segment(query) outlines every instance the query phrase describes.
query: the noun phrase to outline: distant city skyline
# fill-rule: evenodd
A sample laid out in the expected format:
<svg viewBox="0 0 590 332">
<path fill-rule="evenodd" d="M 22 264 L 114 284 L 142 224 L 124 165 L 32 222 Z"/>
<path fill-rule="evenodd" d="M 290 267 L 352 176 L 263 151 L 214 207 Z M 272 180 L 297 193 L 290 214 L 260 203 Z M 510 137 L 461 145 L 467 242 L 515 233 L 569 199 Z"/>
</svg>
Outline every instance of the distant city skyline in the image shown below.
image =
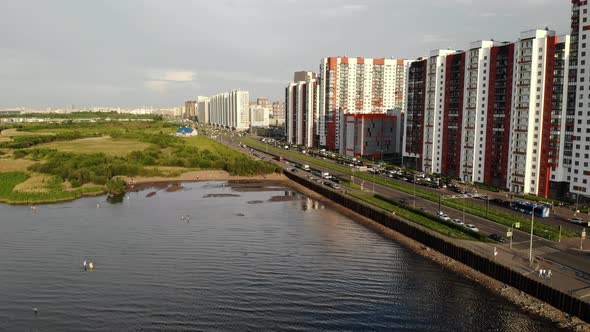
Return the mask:
<svg viewBox="0 0 590 332">
<path fill-rule="evenodd" d="M 267 96 L 271 102 L 284 100 L 284 87 L 291 81 L 293 72 L 301 70 L 318 71 L 321 59 L 328 56 L 418 58 L 437 48 L 465 49 L 471 41 L 484 39 L 516 40 L 520 31 L 548 27 L 560 34 L 569 33 L 570 2 L 545 0 L 497 1 L 462 0 L 400 1 L 315 0 L 189 1 L 117 1 L 83 2 L 68 0 L 43 1 L 26 0 L 0 2 L 0 87 L 2 94 L 0 109 L 20 107 L 40 108 L 95 107 L 164 107 L 177 106 L 200 95 L 209 96 L 221 91 L 236 89 L 248 90 L 252 98 Z"/>
</svg>

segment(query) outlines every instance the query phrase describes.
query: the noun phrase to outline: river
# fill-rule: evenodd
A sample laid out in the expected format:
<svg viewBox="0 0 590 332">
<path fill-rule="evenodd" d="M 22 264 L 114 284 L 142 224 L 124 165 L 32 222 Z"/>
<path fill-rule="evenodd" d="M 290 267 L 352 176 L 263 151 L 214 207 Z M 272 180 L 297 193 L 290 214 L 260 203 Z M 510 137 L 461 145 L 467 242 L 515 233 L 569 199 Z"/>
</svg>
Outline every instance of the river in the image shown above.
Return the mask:
<svg viewBox="0 0 590 332">
<path fill-rule="evenodd" d="M 159 330 L 295 330 L 306 331 L 341 330 L 474 331 L 547 331 L 556 329 L 545 321 L 529 315 L 483 287 L 422 257 L 410 250 L 372 231 L 334 210 L 286 187 L 265 187 L 263 191 L 228 187 L 225 182 L 184 183 L 184 189 L 171 192 L 153 188 L 127 194 L 120 203 L 109 204 L 104 197 L 83 198 L 72 202 L 37 207 L 0 205 L 0 331 Z M 95 270 L 83 270 L 82 263 L 85 259 L 94 262 Z"/>
</svg>

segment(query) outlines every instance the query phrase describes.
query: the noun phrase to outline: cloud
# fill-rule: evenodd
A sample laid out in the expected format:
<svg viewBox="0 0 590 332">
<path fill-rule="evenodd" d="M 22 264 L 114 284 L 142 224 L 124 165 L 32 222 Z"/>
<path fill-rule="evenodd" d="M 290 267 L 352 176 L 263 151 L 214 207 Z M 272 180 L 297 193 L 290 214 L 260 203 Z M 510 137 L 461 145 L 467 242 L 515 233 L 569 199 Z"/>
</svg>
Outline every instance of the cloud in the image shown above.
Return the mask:
<svg viewBox="0 0 590 332">
<path fill-rule="evenodd" d="M 193 81 L 195 74 L 193 71 L 166 70 L 161 70 L 153 72 L 149 75 L 153 81 L 176 82 L 189 82 Z"/>
<path fill-rule="evenodd" d="M 480 14 L 481 17 L 496 17 L 497 15 L 497 13 L 493 12 L 485 12 Z"/>
<path fill-rule="evenodd" d="M 205 77 L 208 79 L 218 79 L 227 81 L 242 82 L 250 83 L 269 84 L 285 84 L 285 79 L 277 79 L 268 77 L 264 77 L 246 72 L 238 72 L 216 71 L 204 71 L 199 73 L 200 77 Z"/>
<path fill-rule="evenodd" d="M 152 91 L 159 93 L 166 93 L 169 88 L 174 84 L 187 84 L 185 83 L 194 84 L 195 73 L 194 71 L 184 70 L 153 70 L 149 72 L 148 79 L 144 81 L 144 87 Z"/>
<path fill-rule="evenodd" d="M 367 11 L 369 9 L 368 5 L 364 4 L 346 4 L 333 7 L 329 7 L 321 9 L 319 11 L 320 16 L 327 17 L 338 17 L 349 16 L 357 14 L 361 12 Z"/>
<path fill-rule="evenodd" d="M 153 80 L 149 80 L 151 81 L 146 81 L 144 82 L 144 86 L 149 90 L 159 93 L 164 93 L 166 92 L 168 88 L 169 82 L 163 81 Z"/>
<path fill-rule="evenodd" d="M 419 42 L 427 44 L 434 43 L 438 43 L 447 42 L 450 40 L 447 38 L 439 35 L 429 34 L 424 34 Z"/>
</svg>

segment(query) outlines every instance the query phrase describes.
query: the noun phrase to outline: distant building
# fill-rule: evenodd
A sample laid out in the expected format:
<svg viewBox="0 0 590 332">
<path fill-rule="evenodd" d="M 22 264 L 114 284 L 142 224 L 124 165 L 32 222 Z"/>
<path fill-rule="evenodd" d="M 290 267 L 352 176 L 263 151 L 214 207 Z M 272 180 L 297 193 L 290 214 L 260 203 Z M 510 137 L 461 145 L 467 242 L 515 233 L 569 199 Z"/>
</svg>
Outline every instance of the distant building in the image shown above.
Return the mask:
<svg viewBox="0 0 590 332">
<path fill-rule="evenodd" d="M 186 118 L 191 119 L 196 118 L 197 114 L 196 109 L 196 101 L 192 100 L 191 101 L 187 101 L 185 102 L 184 111 L 183 117 Z"/>
<path fill-rule="evenodd" d="M 272 109 L 270 114 L 271 118 L 278 119 L 285 119 L 286 105 L 284 102 L 273 102 L 271 106 Z"/>
<path fill-rule="evenodd" d="M 270 107 L 270 103 L 267 97 L 259 97 L 258 99 L 257 97 L 256 105 L 264 107 Z"/>
<path fill-rule="evenodd" d="M 263 127 L 265 128 L 269 126 L 269 118 L 270 108 L 261 105 L 258 105 L 250 107 L 250 123 L 251 127 Z"/>
<path fill-rule="evenodd" d="M 316 125 L 317 121 L 318 87 L 318 83 L 313 72 L 309 72 L 305 75 L 298 71 L 294 76 L 296 78 L 303 78 L 304 80 L 290 83 L 286 89 L 286 104 L 287 106 L 285 118 L 285 133 L 287 138 L 287 142 L 308 147 L 316 146 L 317 129 Z"/>
<path fill-rule="evenodd" d="M 238 130 L 247 130 L 250 124 L 249 111 L 249 95 L 248 91 L 238 90 L 232 90 L 232 91 L 218 94 L 209 98 L 209 119 L 211 124 L 227 128 Z"/>
<path fill-rule="evenodd" d="M 197 99 L 197 120 L 199 123 L 208 124 L 210 123 L 209 108 L 209 97 L 199 96 Z"/>
</svg>

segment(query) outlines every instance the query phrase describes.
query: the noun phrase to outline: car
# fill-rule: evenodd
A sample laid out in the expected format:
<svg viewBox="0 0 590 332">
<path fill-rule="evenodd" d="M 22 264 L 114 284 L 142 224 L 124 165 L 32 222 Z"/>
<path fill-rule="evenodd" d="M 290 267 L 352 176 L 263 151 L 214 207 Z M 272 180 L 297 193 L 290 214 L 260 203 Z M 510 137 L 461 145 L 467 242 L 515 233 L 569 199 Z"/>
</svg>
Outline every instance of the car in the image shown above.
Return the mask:
<svg viewBox="0 0 590 332">
<path fill-rule="evenodd" d="M 585 223 L 582 219 L 575 217 L 576 218 L 572 218 L 568 219 L 568 222 L 580 225 L 585 224 Z"/>
<path fill-rule="evenodd" d="M 492 240 L 502 243 L 506 242 L 505 241 L 504 237 L 496 233 L 491 233 L 493 234 L 488 235 L 488 239 L 489 238 Z"/>
<path fill-rule="evenodd" d="M 451 219 L 452 222 L 462 226 L 465 226 L 464 222 L 460 219 L 456 218 L 455 219 Z"/>
<path fill-rule="evenodd" d="M 479 232 L 479 230 L 475 225 L 471 224 L 465 224 L 465 227 L 471 230 L 471 231 L 478 232 Z"/>
</svg>

